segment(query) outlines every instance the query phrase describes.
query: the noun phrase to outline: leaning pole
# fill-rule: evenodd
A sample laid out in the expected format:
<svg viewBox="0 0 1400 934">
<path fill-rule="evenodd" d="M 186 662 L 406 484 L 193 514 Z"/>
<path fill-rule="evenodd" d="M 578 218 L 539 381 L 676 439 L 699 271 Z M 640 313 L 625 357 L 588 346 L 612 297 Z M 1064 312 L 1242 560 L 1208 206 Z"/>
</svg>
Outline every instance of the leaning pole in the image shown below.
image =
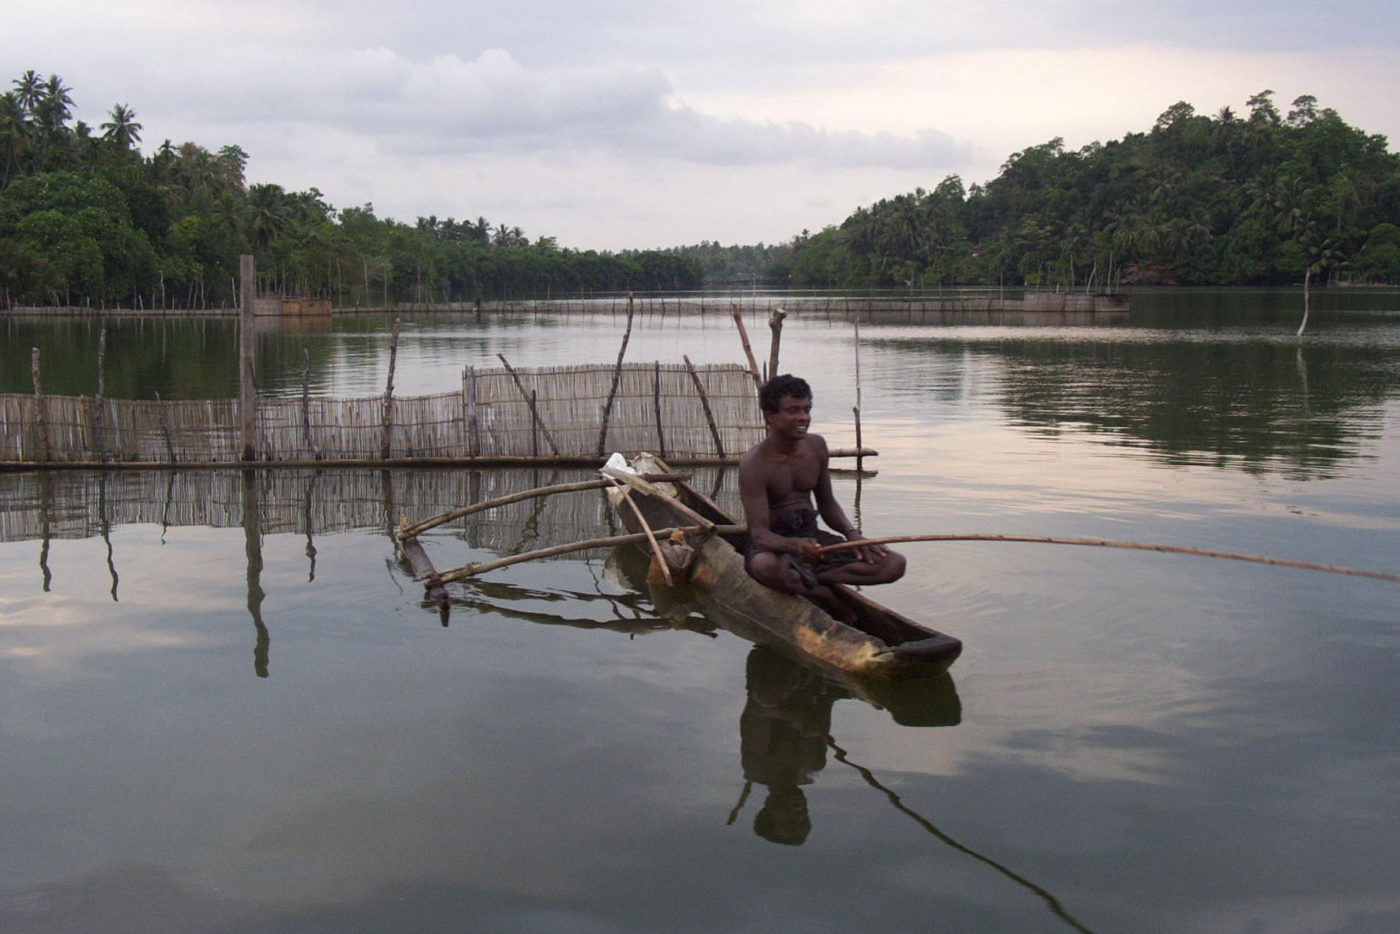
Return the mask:
<svg viewBox="0 0 1400 934">
<path fill-rule="evenodd" d="M 239 371 L 239 422 L 243 461 L 253 461 L 256 457 L 255 435 L 256 415 L 256 391 L 254 381 L 254 365 L 256 348 L 253 322 L 256 284 L 254 256 L 245 254 L 240 256 Z"/>
</svg>

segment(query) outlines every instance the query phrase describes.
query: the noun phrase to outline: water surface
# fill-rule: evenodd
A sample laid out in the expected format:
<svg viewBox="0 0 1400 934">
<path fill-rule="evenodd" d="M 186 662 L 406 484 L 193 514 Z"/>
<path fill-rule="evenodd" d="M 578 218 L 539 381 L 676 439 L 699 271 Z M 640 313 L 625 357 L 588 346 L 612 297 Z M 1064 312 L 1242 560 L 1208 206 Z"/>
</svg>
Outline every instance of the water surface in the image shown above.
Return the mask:
<svg viewBox="0 0 1400 934">
<path fill-rule="evenodd" d="M 1400 926 L 1400 641 L 1395 583 L 1195 558 L 1064 546 L 969 543 L 906 545 L 913 571 L 878 598 L 966 641 L 950 678 L 874 704 L 702 619 L 660 615 L 604 554 L 518 566 L 457 589 L 446 628 L 407 575 L 387 531 L 395 520 L 586 472 L 401 472 L 0 475 L 0 765 L 6 845 L 0 852 L 0 928 L 7 930 L 520 930 L 1391 931 Z M 834 445 L 853 444 L 857 395 L 875 477 L 836 476 L 836 492 L 871 534 L 1004 533 L 1148 541 L 1400 572 L 1400 301 L 1393 295 L 1328 296 L 1305 342 L 1296 343 L 1297 294 L 1171 294 L 1141 299 L 1129 319 L 1105 327 L 1028 329 L 861 321 L 859 350 L 849 321 L 789 318 L 783 364 L 814 382 L 819 427 Z M 471 315 L 405 319 L 395 389 L 409 393 L 455 389 L 463 367 L 612 361 L 624 321 L 610 313 L 566 320 L 530 315 L 478 324 Z M 231 330 L 216 322 L 109 322 L 106 385 L 112 395 L 233 394 Z M 309 355 L 312 391 L 340 395 L 382 393 L 392 321 L 354 317 L 316 334 L 266 333 L 261 392 L 299 395 Z M 603 501 L 581 494 L 444 527 L 424 539 L 441 567 L 608 531 Z M 98 323 L 5 325 L 5 391 L 26 391 L 29 343 L 56 361 L 45 391 L 89 392 Z M 733 362 L 742 352 L 727 316 L 639 319 L 630 360 Z M 733 473 L 709 470 L 696 483 L 733 505 Z"/>
</svg>

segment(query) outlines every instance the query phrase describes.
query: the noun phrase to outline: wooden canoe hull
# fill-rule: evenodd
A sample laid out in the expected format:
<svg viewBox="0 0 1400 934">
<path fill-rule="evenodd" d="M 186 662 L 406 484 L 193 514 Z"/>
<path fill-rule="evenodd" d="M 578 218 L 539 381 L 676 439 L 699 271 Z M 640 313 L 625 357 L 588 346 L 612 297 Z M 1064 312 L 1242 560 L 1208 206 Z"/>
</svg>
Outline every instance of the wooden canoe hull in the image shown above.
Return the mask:
<svg viewBox="0 0 1400 934">
<path fill-rule="evenodd" d="M 696 554 L 688 589 L 693 600 L 707 611 L 720 613 L 727 625 L 753 640 L 787 647 L 799 656 L 829 670 L 864 679 L 902 679 L 931 677 L 944 673 L 962 652 L 960 640 L 919 624 L 843 585 L 831 585 L 858 612 L 857 626 L 837 621 L 809 600 L 766 587 L 748 575 L 741 552 L 745 536 L 702 533 L 686 535 Z M 650 497 L 642 490 L 632 489 L 629 496 L 653 529 L 694 525 L 694 519 L 675 507 L 678 501 L 684 510 L 704 516 L 718 525 L 736 525 L 733 517 L 685 483 L 656 484 L 664 495 Z M 613 500 L 623 522 L 634 531 L 641 529 L 635 510 L 619 495 Z M 669 473 L 669 468 L 655 456 L 644 455 L 635 466 L 647 473 Z"/>
</svg>

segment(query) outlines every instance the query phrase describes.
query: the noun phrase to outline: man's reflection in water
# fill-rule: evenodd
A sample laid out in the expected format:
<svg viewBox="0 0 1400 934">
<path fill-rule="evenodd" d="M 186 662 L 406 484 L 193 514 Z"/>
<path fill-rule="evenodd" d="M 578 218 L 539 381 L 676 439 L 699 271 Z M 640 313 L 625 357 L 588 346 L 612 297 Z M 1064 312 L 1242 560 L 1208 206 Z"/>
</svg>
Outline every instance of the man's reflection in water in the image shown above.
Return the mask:
<svg viewBox="0 0 1400 934">
<path fill-rule="evenodd" d="M 831 723 L 831 709 L 835 700 L 848 695 L 823 680 L 819 676 L 770 649 L 757 646 L 748 655 L 746 670 L 747 701 L 740 718 L 741 760 L 745 780 L 765 785 L 769 792 L 753 823 L 756 834 L 778 844 L 801 845 L 812 829 L 806 798 L 800 786 L 812 783 L 814 774 L 825 766 Z"/>
<path fill-rule="evenodd" d="M 948 674 L 909 682 L 840 685 L 769 647 L 756 644 L 746 659 L 747 701 L 740 718 L 741 761 L 745 782 L 744 792 L 729 819 L 732 824 L 745 804 L 754 782 L 765 786 L 769 792 L 754 821 L 754 831 L 766 840 L 787 845 L 802 845 L 811 831 L 811 820 L 802 786 L 812 783 L 827 763 L 828 748 L 843 754 L 830 734 L 832 705 L 838 700 L 856 697 L 887 711 L 895 722 L 908 727 L 950 727 L 961 722 L 961 706 L 954 684 Z"/>
</svg>

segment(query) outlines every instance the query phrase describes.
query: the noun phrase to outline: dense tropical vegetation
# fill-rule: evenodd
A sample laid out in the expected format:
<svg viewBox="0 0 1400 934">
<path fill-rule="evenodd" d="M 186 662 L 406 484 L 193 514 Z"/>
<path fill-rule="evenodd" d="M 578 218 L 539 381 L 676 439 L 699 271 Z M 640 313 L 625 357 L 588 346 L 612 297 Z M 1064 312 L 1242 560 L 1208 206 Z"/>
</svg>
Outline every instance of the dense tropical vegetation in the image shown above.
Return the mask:
<svg viewBox="0 0 1400 934">
<path fill-rule="evenodd" d="M 1100 289 L 1120 284 L 1271 285 L 1301 282 L 1319 274 L 1336 281 L 1400 283 L 1400 155 L 1389 152 L 1386 139 L 1351 127 L 1333 109 L 1319 109 L 1314 96 L 1300 96 L 1282 117 L 1267 90 L 1249 99 L 1247 118 L 1227 108 L 1208 118 L 1183 101 L 1165 110 L 1150 131 L 1070 152 L 1059 138 L 1011 155 L 995 179 L 967 190 L 958 176 L 949 176 L 931 191 L 920 189 L 860 208 L 838 225 L 796 238 L 791 253 L 773 272 L 799 286 L 933 286 L 943 284 L 997 284 L 1072 289 Z"/>
<path fill-rule="evenodd" d="M 190 141 L 177 146 L 165 141 L 148 157 L 138 151 L 142 128 L 130 106 L 117 104 L 99 128 L 72 119 L 72 91 L 56 74 L 44 79 L 31 69 L 0 96 L 0 303 L 192 308 L 233 303 L 240 253 L 255 255 L 262 289 L 331 298 L 338 304 L 390 304 L 398 302 L 453 302 L 628 289 L 690 289 L 701 285 L 701 265 L 688 256 L 655 250 L 617 254 L 563 249 L 549 236 L 530 241 L 519 227 L 425 217 L 410 225 L 375 215 L 372 205 L 336 210 L 318 190 L 288 191 L 276 184 L 246 183 L 247 152 L 232 144 L 214 152 Z"/>
<path fill-rule="evenodd" d="M 791 244 L 722 245 L 716 241 L 703 241 L 698 244 L 669 248 L 667 252 L 693 258 L 700 263 L 707 286 L 771 284 L 775 276 L 784 275 L 785 261 L 791 253 Z"/>
<path fill-rule="evenodd" d="M 327 297 L 344 306 L 540 297 L 621 290 L 683 290 L 709 283 L 757 282 L 804 287 L 878 288 L 999 285 L 1102 291 L 1122 284 L 1271 285 L 1305 281 L 1400 282 L 1400 156 L 1389 151 L 1385 137 L 1365 134 L 1305 94 L 1282 116 L 1267 90 L 1249 99 L 1245 118 L 1226 108 L 1209 118 L 1182 101 L 1164 111 L 1151 130 L 1070 151 L 1058 138 L 1011 155 L 995 179 L 966 189 L 959 176 L 858 209 L 841 223 L 781 245 L 722 246 L 714 241 L 670 249 L 615 253 L 561 249 L 551 236 L 529 240 L 518 226 L 428 216 L 409 224 L 376 216 L 372 205 L 335 209 L 318 190 L 288 191 L 279 185 L 246 183 L 247 152 L 232 144 L 213 152 L 195 143 L 163 143 L 147 156 L 138 149 L 142 128 L 131 107 L 118 103 L 98 128 L 72 119 L 72 91 L 56 74 L 43 79 L 31 69 L 0 96 L 0 304 L 70 304 L 187 307 L 232 304 L 240 253 L 255 255 L 264 290 Z"/>
</svg>

